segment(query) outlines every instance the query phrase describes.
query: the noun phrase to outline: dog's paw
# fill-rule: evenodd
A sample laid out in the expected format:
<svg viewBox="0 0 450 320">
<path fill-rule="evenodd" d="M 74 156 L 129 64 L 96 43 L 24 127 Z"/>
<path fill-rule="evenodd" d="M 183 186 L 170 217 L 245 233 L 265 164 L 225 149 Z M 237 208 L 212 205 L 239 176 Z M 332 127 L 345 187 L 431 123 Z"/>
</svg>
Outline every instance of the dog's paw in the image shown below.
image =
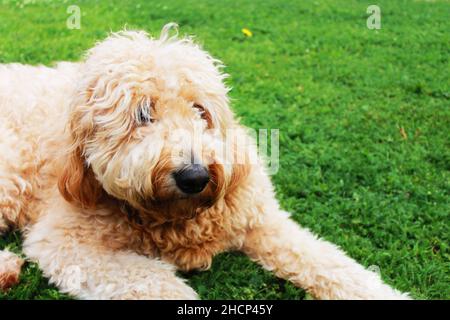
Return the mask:
<svg viewBox="0 0 450 320">
<path fill-rule="evenodd" d="M 5 251 L 0 251 L 0 290 L 5 290 L 18 283 L 20 274 L 21 268 L 24 262 L 25 261 L 15 254 L 7 250 L 3 250 Z"/>
</svg>

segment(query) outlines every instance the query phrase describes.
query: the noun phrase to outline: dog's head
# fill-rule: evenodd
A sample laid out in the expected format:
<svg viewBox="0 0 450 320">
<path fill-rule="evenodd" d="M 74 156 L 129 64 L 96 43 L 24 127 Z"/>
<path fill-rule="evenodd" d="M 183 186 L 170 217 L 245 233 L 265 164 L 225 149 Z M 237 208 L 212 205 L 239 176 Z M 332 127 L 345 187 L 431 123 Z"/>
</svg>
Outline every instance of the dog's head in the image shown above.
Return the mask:
<svg viewBox="0 0 450 320">
<path fill-rule="evenodd" d="M 59 179 L 59 190 L 66 200 L 86 208 L 96 207 L 105 196 L 124 201 L 137 210 L 166 219 L 186 218 L 210 206 L 233 189 L 249 171 L 245 161 L 231 161 L 239 151 L 235 142 L 237 125 L 228 104 L 227 89 L 223 82 L 225 75 L 220 72 L 220 62 L 214 59 L 188 38 L 180 39 L 168 35 L 171 25 L 166 25 L 159 39 L 151 39 L 143 32 L 122 32 L 112 35 L 89 51 L 86 59 L 81 68 L 81 79 L 71 109 L 68 126 L 71 144 L 64 170 Z M 231 129 L 235 138 L 229 138 Z"/>
</svg>

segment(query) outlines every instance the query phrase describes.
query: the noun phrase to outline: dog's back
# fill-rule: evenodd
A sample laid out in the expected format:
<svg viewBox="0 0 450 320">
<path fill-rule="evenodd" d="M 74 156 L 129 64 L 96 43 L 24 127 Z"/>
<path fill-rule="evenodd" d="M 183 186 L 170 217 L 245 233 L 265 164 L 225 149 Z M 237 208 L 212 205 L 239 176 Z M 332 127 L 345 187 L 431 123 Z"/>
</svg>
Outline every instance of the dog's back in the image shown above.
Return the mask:
<svg viewBox="0 0 450 320">
<path fill-rule="evenodd" d="M 67 98 L 69 93 L 75 89 L 73 88 L 77 74 L 78 64 L 62 62 L 58 64 L 53 68 L 42 66 L 33 66 L 18 64 L 10 64 L 0 65 L 0 117 L 1 123 L 10 127 L 18 123 L 28 126 L 33 125 L 37 121 L 39 116 L 45 114 L 47 119 L 61 112 L 67 104 Z"/>
<path fill-rule="evenodd" d="M 60 63 L 54 68 L 42 66 L 32 66 L 17 64 L 0 65 L 0 233 L 10 226 L 23 226 L 28 219 L 30 206 L 35 206 L 36 192 L 42 190 L 44 177 L 40 177 L 44 164 L 48 162 L 52 156 L 48 149 L 48 140 L 52 137 L 61 136 L 65 122 L 65 116 L 71 94 L 74 88 L 78 65 L 73 63 Z"/>
</svg>

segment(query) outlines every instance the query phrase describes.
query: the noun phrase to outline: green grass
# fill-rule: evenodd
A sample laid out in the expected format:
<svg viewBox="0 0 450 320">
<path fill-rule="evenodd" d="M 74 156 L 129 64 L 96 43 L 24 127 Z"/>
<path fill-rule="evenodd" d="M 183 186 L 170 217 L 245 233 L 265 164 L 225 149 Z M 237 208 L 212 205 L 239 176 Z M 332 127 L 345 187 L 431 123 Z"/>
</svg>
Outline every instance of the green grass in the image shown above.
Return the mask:
<svg viewBox="0 0 450 320">
<path fill-rule="evenodd" d="M 143 29 L 157 34 L 165 23 L 176 20 L 180 25 L 182 34 L 195 34 L 198 41 L 214 55 L 224 61 L 231 76 L 233 108 L 249 128 L 280 128 L 281 169 L 273 178 L 281 205 L 292 213 L 295 220 L 345 249 L 350 255 L 366 266 L 379 266 L 383 278 L 398 289 L 411 292 L 413 297 L 424 299 L 450 299 L 449 227 L 450 223 L 450 116 L 449 89 L 450 3 L 446 1 L 423 1 L 379 0 L 383 28 L 377 31 L 366 28 L 366 9 L 373 1 L 342 0 L 312 1 L 215 1 L 172 0 L 158 1 L 76 1 L 83 13 L 81 30 L 67 30 L 66 25 L 68 2 L 44 1 L 22 5 L 23 1 L 0 1 L 0 62 L 44 63 L 60 60 L 77 60 L 84 51 L 112 30 L 118 30 L 123 27 Z M 273 276 L 240 254 L 228 253 L 216 257 L 211 271 L 184 275 L 203 298 L 272 299 L 303 299 L 308 297 L 303 291 Z M 35 264 L 27 263 L 20 284 L 5 294 L 0 294 L 0 299 L 59 299 L 68 298 L 49 285 Z M 0 248 L 7 246 L 20 253 L 20 234 L 10 234 L 0 240 Z M 244 26 L 253 31 L 253 37 L 246 39 L 240 31 Z"/>
</svg>

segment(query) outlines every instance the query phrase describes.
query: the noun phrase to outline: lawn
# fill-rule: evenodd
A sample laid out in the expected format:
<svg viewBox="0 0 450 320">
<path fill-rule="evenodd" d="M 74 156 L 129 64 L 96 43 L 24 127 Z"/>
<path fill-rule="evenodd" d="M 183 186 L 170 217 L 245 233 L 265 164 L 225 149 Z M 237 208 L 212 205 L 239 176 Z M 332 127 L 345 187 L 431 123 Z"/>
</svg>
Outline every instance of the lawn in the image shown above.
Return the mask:
<svg viewBox="0 0 450 320">
<path fill-rule="evenodd" d="M 18 1 L 0 0 L 0 63 L 16 62 L 48 65 L 57 60 L 78 60 L 85 50 L 112 31 L 124 28 L 145 30 L 157 35 L 164 24 L 171 21 L 179 22 L 181 34 L 194 34 L 200 44 L 227 65 L 233 108 L 248 127 L 280 129 L 280 170 L 273 178 L 282 207 L 291 212 L 295 220 L 327 239 L 339 245 L 354 258 L 366 266 L 376 266 L 387 283 L 420 299 L 450 299 L 450 100 L 450 1 L 376 1 L 381 9 L 381 30 L 368 30 L 366 9 L 373 1 L 340 0 L 302 1 L 215 1 L 172 0 L 156 1 L 74 1 L 81 9 L 81 30 L 66 28 L 68 1 Z M 229 253 L 216 256 L 211 271 L 183 274 L 204 299 L 309 299 L 304 291 L 270 274 L 241 254 Z M 46 281 L 36 264 L 26 263 L 19 284 L 6 293 L 0 293 L 0 299 L 69 299 Z M 13 233 L 0 238 L 0 247 L 20 252 L 20 233 Z M 250 38 L 242 33 L 242 28 L 247 28 L 254 34 Z"/>
</svg>

